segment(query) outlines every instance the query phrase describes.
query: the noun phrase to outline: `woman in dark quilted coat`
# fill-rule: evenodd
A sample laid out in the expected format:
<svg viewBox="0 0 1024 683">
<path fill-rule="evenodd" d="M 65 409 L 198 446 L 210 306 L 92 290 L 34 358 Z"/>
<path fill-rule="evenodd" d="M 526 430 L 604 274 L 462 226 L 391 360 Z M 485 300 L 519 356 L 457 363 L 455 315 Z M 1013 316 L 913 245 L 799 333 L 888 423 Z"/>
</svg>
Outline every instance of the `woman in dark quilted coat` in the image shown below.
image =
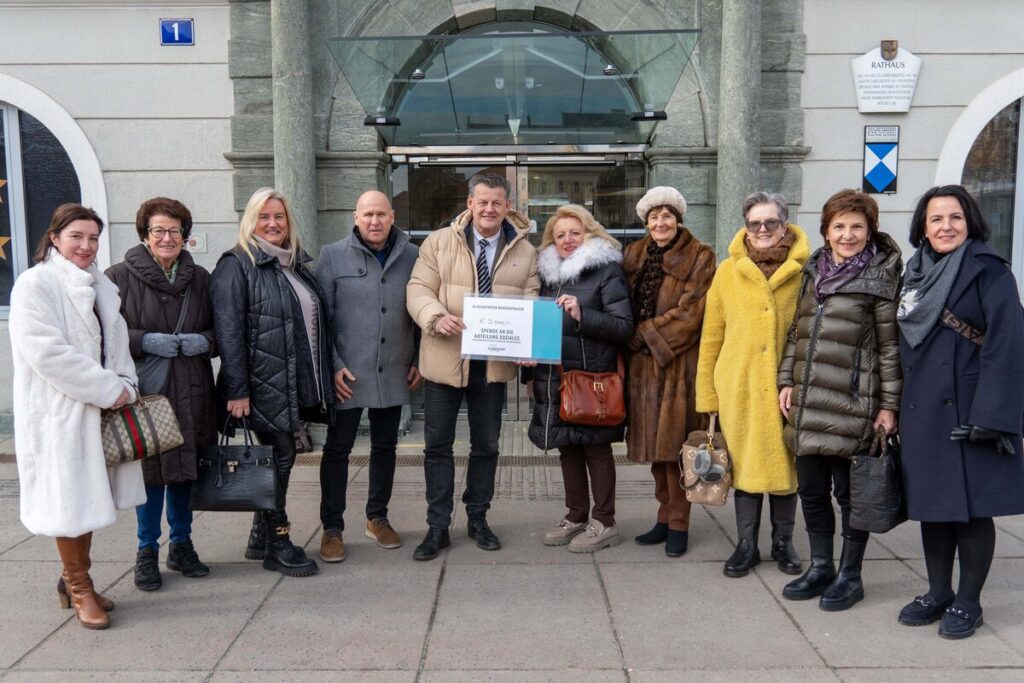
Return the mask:
<svg viewBox="0 0 1024 683">
<path fill-rule="evenodd" d="M 582 205 L 566 205 L 559 208 L 546 225 L 538 259 L 542 296 L 554 298 L 563 311 L 562 340 L 562 369 L 596 372 L 614 372 L 618 369 L 619 347 L 632 336 L 634 329 L 628 289 L 621 266 L 622 248 Z M 541 449 L 558 448 L 565 487 L 567 514 L 544 538 L 544 544 L 553 546 L 568 545 L 571 552 L 593 552 L 617 544 L 621 541 L 614 517 L 615 471 L 611 443 L 623 439 L 624 424 L 613 426 L 592 426 L 566 423 L 559 418 L 561 375 L 556 365 L 540 364 L 533 372 L 534 413 L 528 432 L 531 441 Z M 595 506 L 591 515 L 587 472 Z"/>
<path fill-rule="evenodd" d="M 263 567 L 290 576 L 308 576 L 318 572 L 316 563 L 290 542 L 290 526 L 285 508 L 289 477 L 296 456 L 294 434 L 302 420 L 327 421 L 334 397 L 331 366 L 331 341 L 325 303 L 313 274 L 304 264 L 311 259 L 303 252 L 286 197 L 270 188 L 261 188 L 249 200 L 240 223 L 238 244 L 222 255 L 211 277 L 215 327 L 221 350 L 221 367 L 217 385 L 230 415 L 237 420 L 245 419 L 261 443 L 274 446 L 277 481 L 276 509 L 256 513 L 245 555 L 247 559 L 263 559 Z"/>
<path fill-rule="evenodd" d="M 920 521 L 929 589 L 901 610 L 898 621 L 911 627 L 941 621 L 937 634 L 950 639 L 968 638 L 982 622 L 980 595 L 993 559 L 996 535 L 993 517 L 1024 514 L 1024 450 L 1021 433 L 1024 404 L 1024 320 L 1018 288 L 1006 259 L 986 244 L 991 235 L 976 201 L 962 186 L 952 185 L 932 188 L 922 196 L 913 215 L 909 242 L 918 249 L 908 262 L 898 313 L 904 381 L 901 417 L 902 470 L 909 518 Z M 954 555 L 959 557 L 959 584 L 955 594 L 952 588 Z"/>
<path fill-rule="evenodd" d="M 214 391 L 211 357 L 216 353 L 209 289 L 209 272 L 195 264 L 190 254 L 182 249 L 192 229 L 192 216 L 186 206 L 171 198 L 157 197 L 143 202 L 136 215 L 136 227 L 141 243 L 126 251 L 124 261 L 109 268 L 105 273 L 118 287 L 121 300 L 120 310 L 128 325 L 130 350 L 138 365 L 141 393 L 158 393 L 168 397 L 182 431 L 185 445 L 142 461 L 148 502 L 136 508 L 139 545 L 134 573 L 135 585 L 145 592 L 162 587 L 158 555 L 165 498 L 170 539 L 166 567 L 189 577 L 207 576 L 210 570 L 198 557 L 191 539 L 192 513 L 189 506 L 191 483 L 197 476 L 196 447 L 216 443 Z M 141 369 L 152 363 L 167 369 L 166 383 L 161 382 L 161 370 L 149 375 Z"/>
<path fill-rule="evenodd" d="M 795 317 L 778 372 L 779 402 L 787 421 L 783 435 L 788 447 L 796 456 L 798 490 L 811 548 L 811 565 L 804 574 L 784 587 L 783 596 L 798 601 L 820 596 L 819 608 L 828 611 L 846 610 L 865 596 L 860 571 L 869 533 L 849 526 L 851 457 L 868 451 L 877 430 L 894 433 L 902 386 L 896 320 L 896 310 L 902 264 L 899 249 L 893 239 L 878 229 L 878 206 L 870 196 L 854 190 L 840 190 L 823 205 L 820 231 L 826 242 L 806 263 Z M 835 520 L 832 499 L 833 492 L 841 510 L 843 545 L 838 574 L 833 563 Z"/>
</svg>

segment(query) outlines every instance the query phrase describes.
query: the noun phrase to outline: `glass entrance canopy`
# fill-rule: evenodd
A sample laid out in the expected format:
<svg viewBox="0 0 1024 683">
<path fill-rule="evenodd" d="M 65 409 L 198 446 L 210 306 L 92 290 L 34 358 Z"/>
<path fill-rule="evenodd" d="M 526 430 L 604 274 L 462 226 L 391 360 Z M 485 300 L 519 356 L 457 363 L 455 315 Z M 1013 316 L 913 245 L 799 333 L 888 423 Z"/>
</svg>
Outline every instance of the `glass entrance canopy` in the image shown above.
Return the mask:
<svg viewBox="0 0 1024 683">
<path fill-rule="evenodd" d="M 563 33 L 552 27 L 522 22 L 485 25 L 486 32 L 410 37 L 365 37 L 328 40 L 333 56 L 367 114 L 366 124 L 376 126 L 388 146 L 596 144 L 647 144 L 699 38 L 699 30 L 677 30 Z"/>
</svg>

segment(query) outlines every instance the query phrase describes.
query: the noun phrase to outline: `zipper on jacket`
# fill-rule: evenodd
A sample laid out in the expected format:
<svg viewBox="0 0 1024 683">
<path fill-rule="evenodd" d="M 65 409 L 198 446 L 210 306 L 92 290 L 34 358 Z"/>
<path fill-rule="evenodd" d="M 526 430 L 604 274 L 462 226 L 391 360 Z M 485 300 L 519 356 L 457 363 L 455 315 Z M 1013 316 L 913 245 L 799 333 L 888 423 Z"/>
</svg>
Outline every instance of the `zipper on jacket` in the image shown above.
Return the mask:
<svg viewBox="0 0 1024 683">
<path fill-rule="evenodd" d="M 547 378 L 547 405 L 545 417 L 545 445 L 544 449 L 545 455 L 549 448 L 549 432 L 552 406 L 551 383 L 551 376 L 555 366 L 550 366 Z M 556 300 L 561 294 L 561 285 L 560 283 L 555 296 Z"/>
<path fill-rule="evenodd" d="M 808 347 L 808 357 L 805 361 L 805 365 L 802 382 L 802 389 L 803 397 L 806 397 L 808 386 L 811 364 L 811 357 L 816 350 L 816 344 L 820 329 L 820 325 L 823 312 L 824 302 L 818 302 L 814 322 Z M 799 452 L 799 445 L 804 407 L 802 403 L 797 417 L 796 426 L 795 444 Z"/>
<path fill-rule="evenodd" d="M 862 350 L 859 344 L 855 352 L 853 372 L 852 375 L 850 388 L 852 397 L 855 401 L 859 399 L 859 389 L 860 367 Z"/>
</svg>

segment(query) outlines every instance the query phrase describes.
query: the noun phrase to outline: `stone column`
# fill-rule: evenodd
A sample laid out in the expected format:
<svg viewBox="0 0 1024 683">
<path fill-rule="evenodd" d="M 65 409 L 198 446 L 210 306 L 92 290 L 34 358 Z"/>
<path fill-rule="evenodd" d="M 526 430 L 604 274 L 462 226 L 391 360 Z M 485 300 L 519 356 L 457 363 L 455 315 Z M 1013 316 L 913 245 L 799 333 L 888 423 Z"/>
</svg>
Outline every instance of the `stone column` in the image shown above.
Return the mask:
<svg viewBox="0 0 1024 683">
<path fill-rule="evenodd" d="M 740 213 L 742 201 L 746 195 L 760 188 L 760 128 L 759 115 L 761 68 L 761 3 L 754 0 L 724 0 L 722 12 L 722 45 L 717 148 L 716 251 L 720 259 L 727 255 L 728 245 L 740 224 Z"/>
<path fill-rule="evenodd" d="M 308 49 L 309 36 L 308 23 L 308 0 L 271 0 L 274 166 L 275 188 L 290 200 L 297 229 L 305 249 L 311 254 L 316 255 L 319 249 L 316 196 L 316 160 L 314 144 L 310 55 Z"/>
</svg>

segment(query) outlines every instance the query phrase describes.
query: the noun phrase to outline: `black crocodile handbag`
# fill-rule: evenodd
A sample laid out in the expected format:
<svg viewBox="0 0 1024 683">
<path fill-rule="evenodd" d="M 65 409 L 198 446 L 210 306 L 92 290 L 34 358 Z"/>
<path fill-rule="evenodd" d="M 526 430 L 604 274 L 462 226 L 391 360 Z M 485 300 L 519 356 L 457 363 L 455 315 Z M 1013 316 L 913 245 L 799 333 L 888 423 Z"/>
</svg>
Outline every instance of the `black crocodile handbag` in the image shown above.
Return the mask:
<svg viewBox="0 0 1024 683">
<path fill-rule="evenodd" d="M 222 436 L 219 444 L 215 446 L 202 446 L 197 448 L 197 466 L 198 476 L 191 489 L 190 506 L 192 510 L 225 511 L 244 511 L 271 510 L 275 508 L 277 471 L 274 462 L 274 446 L 254 444 L 247 423 L 243 420 L 243 444 L 227 445 L 227 437 Z"/>
</svg>

